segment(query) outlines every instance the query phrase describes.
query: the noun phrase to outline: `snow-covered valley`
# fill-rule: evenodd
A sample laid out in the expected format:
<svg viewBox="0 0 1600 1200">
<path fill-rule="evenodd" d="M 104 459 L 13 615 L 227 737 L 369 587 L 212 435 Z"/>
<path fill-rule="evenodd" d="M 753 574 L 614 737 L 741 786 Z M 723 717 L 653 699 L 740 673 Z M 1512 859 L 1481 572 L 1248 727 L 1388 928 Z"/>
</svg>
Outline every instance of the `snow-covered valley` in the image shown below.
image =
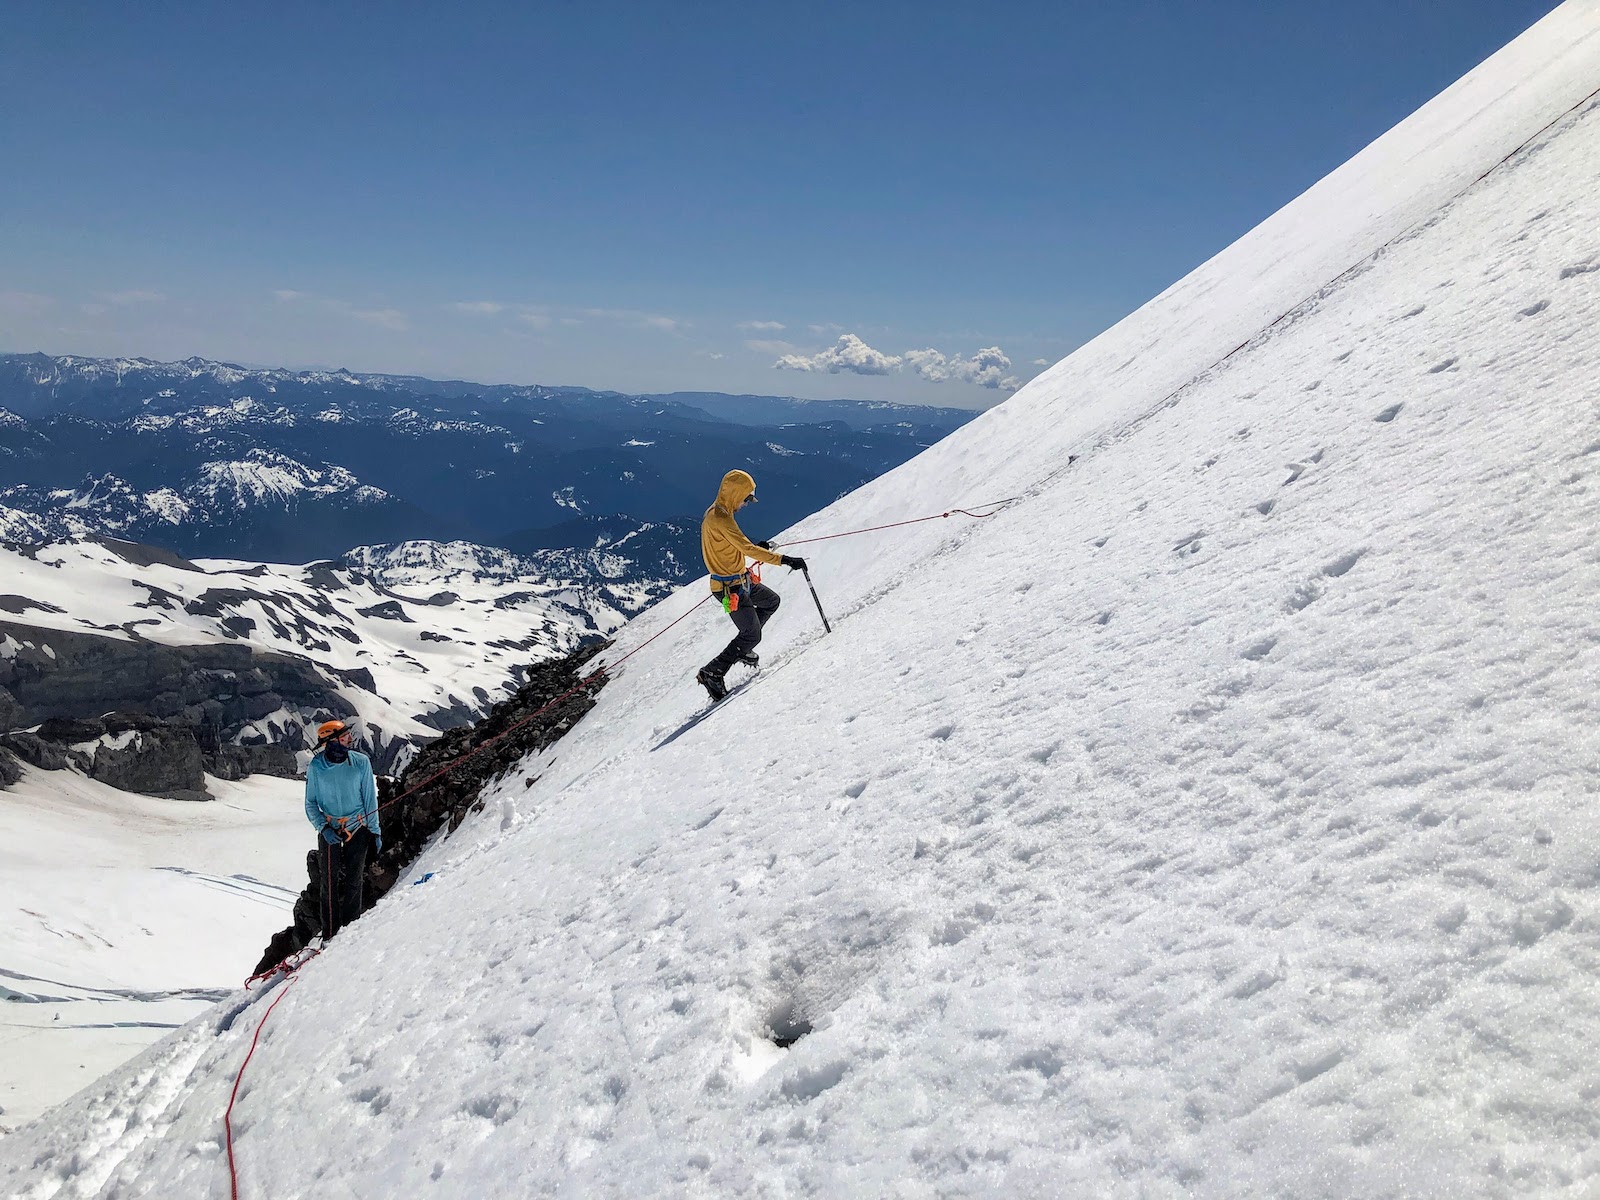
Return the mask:
<svg viewBox="0 0 1600 1200">
<path fill-rule="evenodd" d="M 582 724 L 491 792 L 483 811 L 425 854 L 403 885 L 276 992 L 238 993 L 0 1145 L 0 1185 L 22 1198 L 229 1195 L 223 1113 L 259 1029 L 231 1122 L 240 1196 L 1584 1196 L 1600 1184 L 1592 1045 L 1600 1036 L 1600 841 L 1595 835 L 1600 479 L 1600 105 L 1600 1 L 1573 0 L 1244 238 L 989 413 L 779 537 L 805 556 L 836 631 L 825 636 L 800 577 L 768 569 L 785 603 L 767 630 L 761 675 L 708 715 L 692 674 L 730 635 L 698 583 L 625 625 L 607 658 L 621 665 Z M 998 514 L 808 542 L 1016 495 Z"/>
<path fill-rule="evenodd" d="M 0 966 L 0 998 L 5 999 L 0 1037 L 0 1128 L 15 1129 L 229 994 L 254 963 L 261 945 L 281 926 L 304 880 L 304 854 L 313 842 L 303 813 L 301 784 L 260 775 L 244 781 L 207 780 L 216 800 L 202 804 L 144 797 L 111 788 L 73 772 L 28 770 L 22 782 L 0 792 L 0 875 L 7 883 L 0 905 L 7 934 Z"/>
</svg>

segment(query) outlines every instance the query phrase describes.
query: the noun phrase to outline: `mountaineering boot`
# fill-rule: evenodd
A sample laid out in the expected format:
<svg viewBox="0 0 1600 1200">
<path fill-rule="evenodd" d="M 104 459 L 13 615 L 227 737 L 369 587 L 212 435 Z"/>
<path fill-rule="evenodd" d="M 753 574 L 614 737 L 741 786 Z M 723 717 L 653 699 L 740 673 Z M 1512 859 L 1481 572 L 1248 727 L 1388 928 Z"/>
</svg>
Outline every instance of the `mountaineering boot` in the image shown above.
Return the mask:
<svg viewBox="0 0 1600 1200">
<path fill-rule="evenodd" d="M 760 661 L 758 653 L 752 651 L 741 655 L 737 661 L 753 669 L 759 669 Z"/>
<path fill-rule="evenodd" d="M 723 678 L 714 674 L 707 668 L 702 667 L 698 672 L 696 677 L 698 682 L 707 690 L 713 702 L 719 701 L 727 695 L 727 688 Z"/>
</svg>

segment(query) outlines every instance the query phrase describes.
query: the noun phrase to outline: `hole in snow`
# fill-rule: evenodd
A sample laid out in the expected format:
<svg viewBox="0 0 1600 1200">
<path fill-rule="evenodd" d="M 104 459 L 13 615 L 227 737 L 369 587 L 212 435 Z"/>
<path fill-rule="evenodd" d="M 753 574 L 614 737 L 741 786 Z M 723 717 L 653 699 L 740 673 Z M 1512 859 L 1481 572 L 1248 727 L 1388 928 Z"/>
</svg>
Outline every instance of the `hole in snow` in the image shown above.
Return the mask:
<svg viewBox="0 0 1600 1200">
<path fill-rule="evenodd" d="M 770 1012 L 766 1021 L 766 1031 L 770 1042 L 779 1049 L 787 1049 L 814 1030 L 810 1021 L 798 1013 L 792 1002 L 785 1002 Z"/>
</svg>

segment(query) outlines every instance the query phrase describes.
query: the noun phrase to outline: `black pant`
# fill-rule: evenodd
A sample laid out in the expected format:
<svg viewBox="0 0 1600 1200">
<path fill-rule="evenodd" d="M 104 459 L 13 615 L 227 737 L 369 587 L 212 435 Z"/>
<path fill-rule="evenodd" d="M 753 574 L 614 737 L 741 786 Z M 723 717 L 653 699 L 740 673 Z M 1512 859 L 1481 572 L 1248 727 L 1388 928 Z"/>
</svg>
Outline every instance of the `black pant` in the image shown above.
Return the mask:
<svg viewBox="0 0 1600 1200">
<path fill-rule="evenodd" d="M 349 841 L 333 846 L 319 837 L 319 865 L 321 873 L 321 913 L 324 939 L 331 938 L 342 927 L 361 916 L 365 865 L 375 842 L 370 830 L 363 827 L 356 830 Z"/>
<path fill-rule="evenodd" d="M 739 607 L 728 614 L 738 629 L 738 633 L 722 652 L 706 666 L 705 671 L 721 678 L 741 656 L 751 652 L 761 641 L 763 627 L 780 605 L 782 599 L 776 592 L 762 584 L 751 584 L 747 592 L 739 590 Z"/>
</svg>

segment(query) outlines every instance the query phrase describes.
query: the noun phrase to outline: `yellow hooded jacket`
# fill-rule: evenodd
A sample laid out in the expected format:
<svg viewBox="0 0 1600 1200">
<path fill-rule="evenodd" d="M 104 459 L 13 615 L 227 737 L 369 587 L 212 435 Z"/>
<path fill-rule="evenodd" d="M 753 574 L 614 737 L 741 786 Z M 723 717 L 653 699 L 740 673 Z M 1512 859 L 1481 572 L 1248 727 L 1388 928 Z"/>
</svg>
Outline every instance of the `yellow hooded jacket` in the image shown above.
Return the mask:
<svg viewBox="0 0 1600 1200">
<path fill-rule="evenodd" d="M 703 558 L 711 576 L 741 576 L 746 570 L 746 557 L 772 565 L 780 565 L 782 556 L 754 544 L 745 536 L 733 516 L 740 503 L 755 492 L 756 486 L 752 476 L 745 471 L 736 469 L 728 472 L 722 480 L 716 501 L 704 514 L 702 525 L 702 544 Z M 720 595 L 729 583 L 712 578 L 711 585 L 712 594 Z"/>
</svg>

